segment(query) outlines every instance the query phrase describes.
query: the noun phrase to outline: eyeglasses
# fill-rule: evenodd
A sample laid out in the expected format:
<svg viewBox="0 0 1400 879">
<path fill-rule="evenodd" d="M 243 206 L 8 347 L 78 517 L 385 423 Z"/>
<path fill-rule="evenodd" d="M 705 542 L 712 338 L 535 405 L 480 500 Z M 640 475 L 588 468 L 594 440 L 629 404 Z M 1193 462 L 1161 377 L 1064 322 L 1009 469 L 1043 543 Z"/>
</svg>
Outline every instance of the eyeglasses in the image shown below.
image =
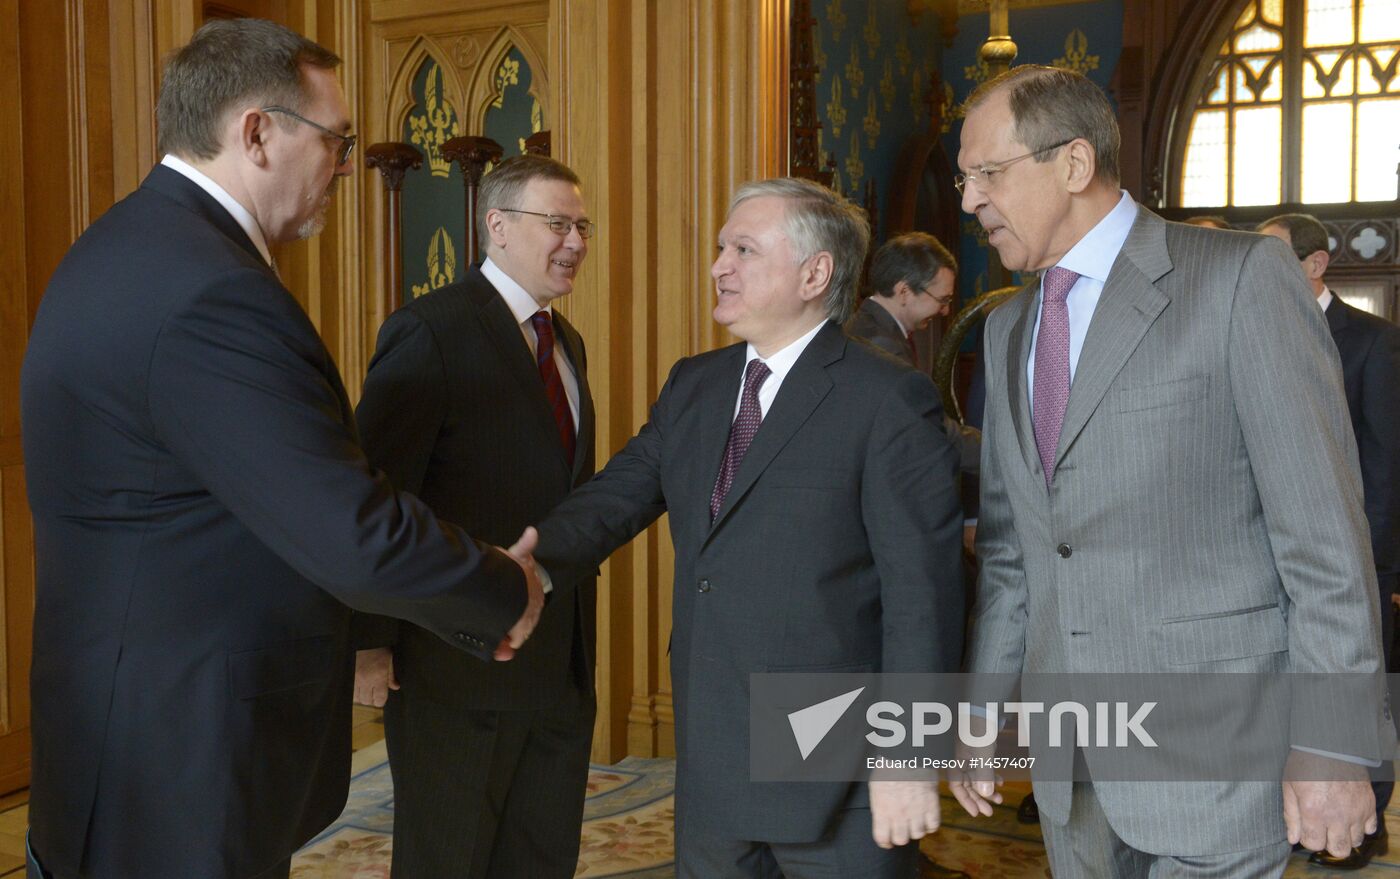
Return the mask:
<svg viewBox="0 0 1400 879">
<path fill-rule="evenodd" d="M 338 139 L 341 143 L 337 155 L 337 166 L 342 165 L 349 161 L 357 143 L 357 135 L 343 135 L 310 120 L 287 108 L 278 106 L 261 107 L 261 112 L 278 113 L 291 117 L 320 131 L 326 135 Z"/>
<path fill-rule="evenodd" d="M 980 166 L 973 174 L 955 174 L 953 182 L 958 192 L 962 193 L 969 182 L 974 182 L 984 189 L 991 189 L 994 185 L 995 175 L 1001 173 L 1008 166 L 1022 160 L 1055 150 L 1072 142 L 1077 138 L 1072 138 L 998 163 Z"/>
<path fill-rule="evenodd" d="M 561 236 L 567 236 L 572 229 L 577 228 L 580 237 L 584 239 L 590 239 L 597 230 L 597 224 L 587 219 L 574 220 L 564 216 L 543 213 L 518 209 L 500 208 L 501 211 L 537 216 L 546 218 L 547 224 L 552 231 Z"/>
</svg>

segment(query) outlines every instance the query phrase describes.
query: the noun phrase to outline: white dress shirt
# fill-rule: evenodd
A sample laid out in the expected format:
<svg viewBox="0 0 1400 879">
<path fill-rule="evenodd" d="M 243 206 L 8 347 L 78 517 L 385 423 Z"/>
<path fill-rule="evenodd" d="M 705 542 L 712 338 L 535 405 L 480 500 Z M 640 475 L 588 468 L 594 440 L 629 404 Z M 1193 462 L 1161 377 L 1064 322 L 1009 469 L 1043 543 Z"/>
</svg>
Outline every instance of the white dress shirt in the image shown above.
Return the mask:
<svg viewBox="0 0 1400 879">
<path fill-rule="evenodd" d="M 537 362 L 538 338 L 531 319 L 535 313 L 544 310 L 553 317 L 552 305 L 541 308 L 535 299 L 487 257 L 481 268 L 482 273 L 498 292 L 512 313 L 532 356 Z M 577 377 L 556 334 L 553 357 L 566 393 L 576 433 L 579 428 L 579 389 Z"/>
<path fill-rule="evenodd" d="M 1100 296 L 1109 274 L 1137 217 L 1137 206 L 1126 191 L 1122 191 L 1120 201 L 1104 218 L 1073 246 L 1056 265 L 1077 273 L 1079 277 L 1066 298 L 1070 333 L 1070 373 L 1071 387 L 1084 341 Z M 1033 408 L 1035 353 L 1041 314 L 1038 310 L 1027 365 L 1027 393 Z M 1040 307 L 1043 311 L 1043 275 Z"/>
<path fill-rule="evenodd" d="M 1331 303 L 1334 297 L 1329 288 L 1324 285 L 1322 293 L 1317 297 L 1317 301 L 1324 314 Z"/>
<path fill-rule="evenodd" d="M 161 164 L 179 173 L 202 188 L 222 206 L 245 232 L 270 268 L 274 265 L 271 254 L 260 226 L 251 213 L 216 182 L 190 164 L 171 154 L 167 154 L 161 159 Z"/>
<path fill-rule="evenodd" d="M 807 333 L 766 359 L 761 358 L 751 343 L 747 346 L 745 360 L 745 373 L 749 362 L 755 359 L 761 359 L 771 372 L 760 388 L 758 398 L 762 415 L 765 417 L 785 377 L 813 338 L 827 323 L 823 320 Z M 737 417 L 743 394 L 743 378 L 741 374 L 733 417 Z"/>
</svg>

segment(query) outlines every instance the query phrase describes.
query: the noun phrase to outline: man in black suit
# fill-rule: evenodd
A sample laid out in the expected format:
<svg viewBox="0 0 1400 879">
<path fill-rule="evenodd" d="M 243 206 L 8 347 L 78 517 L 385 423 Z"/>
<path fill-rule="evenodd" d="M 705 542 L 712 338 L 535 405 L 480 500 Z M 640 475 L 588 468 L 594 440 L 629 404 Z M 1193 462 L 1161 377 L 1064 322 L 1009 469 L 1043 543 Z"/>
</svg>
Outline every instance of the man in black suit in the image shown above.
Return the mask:
<svg viewBox="0 0 1400 879">
<path fill-rule="evenodd" d="M 1281 239 L 1293 249 L 1324 314 L 1342 363 L 1343 384 L 1357 445 L 1365 505 L 1380 593 L 1381 645 L 1388 658 L 1393 644 L 1394 610 L 1391 600 L 1400 579 L 1400 326 L 1345 303 L 1328 289 L 1323 277 L 1330 261 L 1328 231 L 1314 216 L 1303 214 L 1285 214 L 1264 221 L 1257 230 Z M 1367 865 L 1373 856 L 1386 853 L 1389 844 L 1384 815 L 1395 785 L 1393 780 L 1373 782 L 1379 828 L 1342 859 L 1321 851 L 1310 854 L 1310 861 L 1337 869 L 1358 869 Z"/>
<path fill-rule="evenodd" d="M 418 298 L 389 317 L 381 331 L 357 413 L 367 455 L 401 488 L 421 496 L 436 512 L 484 539 L 509 541 L 594 474 L 594 416 L 581 337 L 550 303 L 571 293 L 592 233 L 576 175 L 560 162 L 536 155 L 508 158 L 483 178 L 476 211 L 487 258 L 460 281 Z M 548 603 L 533 640 L 511 663 L 484 664 L 468 659 L 419 626 L 383 618 L 372 639 L 383 646 L 359 652 L 356 698 L 385 706 L 385 730 L 395 789 L 394 877 L 572 877 L 576 869 L 595 705 L 593 663 L 596 587 L 591 573 Z"/>
<path fill-rule="evenodd" d="M 352 172 L 350 118 L 329 51 L 269 21 L 209 22 L 167 64 L 158 104 L 163 164 L 79 238 L 51 279 L 35 321 L 21 377 L 25 456 L 37 560 L 32 677 L 31 878 L 239 879 L 288 876 L 291 853 L 340 814 L 349 786 L 352 661 L 349 608 L 403 616 L 483 660 L 522 644 L 544 601 L 539 585 L 509 555 L 476 543 L 370 467 L 358 445 L 353 417 L 335 365 L 306 315 L 273 273 L 268 246 L 318 232 L 337 179 Z"/>
<path fill-rule="evenodd" d="M 934 236 L 920 232 L 912 232 L 890 239 L 877 250 L 871 262 L 869 276 L 870 295 L 864 299 L 846 324 L 848 334 L 862 339 L 917 368 L 918 364 L 914 332 L 925 327 L 936 317 L 948 315 L 955 292 L 957 264 L 951 253 Z"/>
<path fill-rule="evenodd" d="M 553 577 L 554 599 L 665 512 L 676 554 L 671 655 L 676 721 L 676 852 L 679 877 L 774 876 L 910 877 L 915 850 L 905 843 L 935 829 L 939 821 L 936 783 L 757 783 L 749 781 L 749 674 L 774 671 L 907 672 L 955 671 L 960 653 L 963 603 L 955 454 L 942 431 L 939 395 L 927 377 L 848 338 L 843 331 L 869 236 L 861 211 L 839 196 L 807 180 L 779 179 L 743 185 L 733 199 L 712 273 L 718 295 L 714 318 L 744 342 L 677 362 L 652 409 L 651 419 L 595 479 L 573 492 L 540 526 L 539 564 Z"/>
</svg>

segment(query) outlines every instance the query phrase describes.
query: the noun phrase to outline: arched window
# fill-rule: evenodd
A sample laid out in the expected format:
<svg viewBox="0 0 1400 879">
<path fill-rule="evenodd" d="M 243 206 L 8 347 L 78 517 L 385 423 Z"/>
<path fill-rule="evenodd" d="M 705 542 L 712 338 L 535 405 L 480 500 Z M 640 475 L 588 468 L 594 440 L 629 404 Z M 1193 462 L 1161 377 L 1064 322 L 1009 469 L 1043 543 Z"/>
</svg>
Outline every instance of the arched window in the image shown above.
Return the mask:
<svg viewBox="0 0 1400 879">
<path fill-rule="evenodd" d="M 1397 198 L 1397 167 L 1400 163 L 1400 0 L 1247 0 L 1197 69 L 1172 138 L 1172 173 L 1168 178 L 1168 203 L 1175 208 L 1225 208 L 1287 204 L 1320 205 L 1389 201 Z"/>
</svg>

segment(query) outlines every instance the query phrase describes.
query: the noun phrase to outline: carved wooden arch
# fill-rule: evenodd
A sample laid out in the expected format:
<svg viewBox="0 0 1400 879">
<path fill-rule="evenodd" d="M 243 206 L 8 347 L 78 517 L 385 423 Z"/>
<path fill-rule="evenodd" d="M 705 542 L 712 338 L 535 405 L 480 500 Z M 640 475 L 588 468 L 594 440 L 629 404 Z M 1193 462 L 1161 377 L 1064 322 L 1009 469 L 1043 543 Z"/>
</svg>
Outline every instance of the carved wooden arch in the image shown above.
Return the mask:
<svg viewBox="0 0 1400 879">
<path fill-rule="evenodd" d="M 463 114 L 465 90 L 455 65 L 446 60 L 453 56 L 429 36 L 421 35 L 413 43 L 401 61 L 390 82 L 385 110 L 386 139 L 392 141 L 401 140 L 404 122 L 415 103 L 413 92 L 414 79 L 424 61 L 430 59 L 437 64 L 442 72 L 444 96 L 455 110 L 461 123 L 461 134 L 469 134 L 467 117 Z"/>
<path fill-rule="evenodd" d="M 501 28 L 481 55 L 481 59 L 470 76 L 464 117 L 473 133 L 484 133 L 485 117 L 491 105 L 502 93 L 495 85 L 495 74 L 512 48 L 518 49 L 531 70 L 531 84 L 528 92 L 540 105 L 545 130 L 549 128 L 550 108 L 547 70 L 544 58 L 525 33 L 513 26 L 508 25 Z"/>
<path fill-rule="evenodd" d="M 1162 99 L 1150 101 L 1142 152 L 1145 204 L 1162 207 L 1169 205 L 1168 180 L 1180 180 L 1175 158 L 1181 151 L 1188 135 L 1189 113 L 1186 104 L 1190 96 L 1198 95 L 1203 85 L 1206 65 L 1201 60 L 1212 56 L 1250 0 L 1200 0 L 1199 12 L 1185 20 L 1175 41 L 1160 63 L 1150 93 Z"/>
</svg>

